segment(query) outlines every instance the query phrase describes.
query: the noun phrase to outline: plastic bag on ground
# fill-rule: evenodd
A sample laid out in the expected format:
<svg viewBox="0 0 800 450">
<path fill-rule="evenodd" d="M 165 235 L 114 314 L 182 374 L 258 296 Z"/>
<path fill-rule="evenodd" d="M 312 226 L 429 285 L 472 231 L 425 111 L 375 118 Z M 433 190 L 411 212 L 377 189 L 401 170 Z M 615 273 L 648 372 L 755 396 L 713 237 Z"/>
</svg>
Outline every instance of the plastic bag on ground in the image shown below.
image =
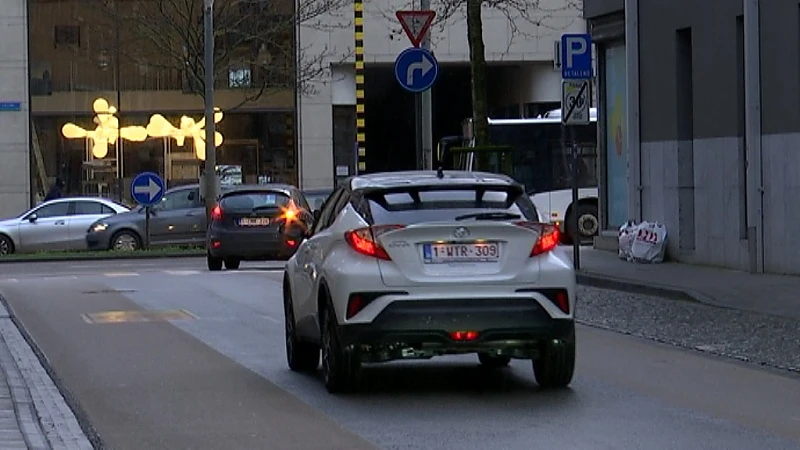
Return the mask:
<svg viewBox="0 0 800 450">
<path fill-rule="evenodd" d="M 620 258 L 629 261 L 633 261 L 632 250 L 632 246 L 638 225 L 633 221 L 628 221 L 620 227 L 618 237 L 618 254 Z"/>
<path fill-rule="evenodd" d="M 636 227 L 630 251 L 631 256 L 634 261 L 642 263 L 660 263 L 664 261 L 667 235 L 666 226 L 658 222 L 648 222 L 644 221 Z"/>
</svg>

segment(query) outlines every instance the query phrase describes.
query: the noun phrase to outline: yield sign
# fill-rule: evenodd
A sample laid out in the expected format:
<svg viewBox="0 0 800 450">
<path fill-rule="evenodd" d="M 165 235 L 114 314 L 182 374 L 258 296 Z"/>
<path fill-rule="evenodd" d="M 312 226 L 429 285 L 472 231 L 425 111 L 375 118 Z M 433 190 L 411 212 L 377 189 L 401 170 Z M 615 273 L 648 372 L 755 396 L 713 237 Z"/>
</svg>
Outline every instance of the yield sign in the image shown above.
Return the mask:
<svg viewBox="0 0 800 450">
<path fill-rule="evenodd" d="M 431 10 L 409 10 L 405 11 L 397 11 L 396 15 L 403 29 L 414 47 L 419 47 L 421 43 L 428 31 L 432 23 L 435 16 L 435 12 Z"/>
</svg>

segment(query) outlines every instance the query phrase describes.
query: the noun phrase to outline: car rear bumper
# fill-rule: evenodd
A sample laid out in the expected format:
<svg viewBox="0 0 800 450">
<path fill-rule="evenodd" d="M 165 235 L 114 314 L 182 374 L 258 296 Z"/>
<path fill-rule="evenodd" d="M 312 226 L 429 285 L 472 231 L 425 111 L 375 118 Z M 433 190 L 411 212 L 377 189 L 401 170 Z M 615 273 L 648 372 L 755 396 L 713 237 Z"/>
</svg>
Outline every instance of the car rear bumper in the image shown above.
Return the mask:
<svg viewBox="0 0 800 450">
<path fill-rule="evenodd" d="M 281 259 L 287 259 L 295 253 L 299 241 L 283 235 L 260 235 L 232 234 L 220 233 L 212 235 L 208 238 L 207 247 L 209 252 L 213 257 L 222 258 L 234 258 L 246 260 Z M 293 240 L 296 245 L 289 245 Z"/>
<path fill-rule="evenodd" d="M 404 345 L 469 351 L 518 346 L 522 347 L 534 345 L 545 339 L 574 339 L 574 318 L 552 318 L 536 299 L 509 298 L 505 299 L 471 299 L 396 301 L 389 305 L 370 323 L 345 324 L 340 328 L 342 341 L 346 345 L 391 345 L 400 343 Z M 450 334 L 457 331 L 477 331 L 477 338 L 467 341 L 454 340 Z"/>
</svg>

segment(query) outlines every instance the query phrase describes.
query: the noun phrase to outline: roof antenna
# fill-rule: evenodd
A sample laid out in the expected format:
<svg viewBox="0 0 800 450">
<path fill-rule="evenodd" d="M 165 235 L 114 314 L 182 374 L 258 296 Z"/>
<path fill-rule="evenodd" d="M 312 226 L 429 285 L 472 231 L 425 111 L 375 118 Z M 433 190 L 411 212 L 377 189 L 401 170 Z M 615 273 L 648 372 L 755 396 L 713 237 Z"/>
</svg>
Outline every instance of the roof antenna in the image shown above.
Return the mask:
<svg viewBox="0 0 800 450">
<path fill-rule="evenodd" d="M 437 170 L 437 172 L 436 176 L 441 179 L 444 178 L 444 170 L 442 166 L 440 165 Z"/>
</svg>

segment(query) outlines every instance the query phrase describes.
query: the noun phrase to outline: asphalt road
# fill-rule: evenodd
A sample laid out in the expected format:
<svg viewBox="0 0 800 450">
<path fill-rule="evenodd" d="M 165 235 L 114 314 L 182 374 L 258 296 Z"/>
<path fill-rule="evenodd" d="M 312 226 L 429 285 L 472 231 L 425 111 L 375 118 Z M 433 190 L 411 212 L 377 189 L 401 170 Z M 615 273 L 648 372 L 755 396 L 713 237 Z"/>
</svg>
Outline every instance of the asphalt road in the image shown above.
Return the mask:
<svg viewBox="0 0 800 450">
<path fill-rule="evenodd" d="M 318 377 L 295 375 L 285 366 L 280 281 L 280 264 L 245 264 L 240 272 L 207 273 L 203 258 L 182 260 L 140 261 L 42 265 L 28 263 L 29 276 L 22 267 L 7 271 L 8 264 L 0 265 L 0 290 L 83 408 L 108 448 L 200 448 L 341 449 L 378 448 L 417 449 L 800 449 L 800 380 L 792 376 L 584 325 L 578 328 L 579 350 L 577 376 L 570 391 L 538 392 L 528 363 L 516 360 L 508 370 L 486 371 L 479 368 L 475 357 L 455 357 L 423 362 L 402 362 L 371 366 L 366 372 L 364 393 L 336 398 L 327 394 Z M 185 310 L 186 318 L 172 321 L 97 323 L 101 311 Z M 126 314 L 106 314 L 107 320 L 122 320 Z"/>
</svg>

